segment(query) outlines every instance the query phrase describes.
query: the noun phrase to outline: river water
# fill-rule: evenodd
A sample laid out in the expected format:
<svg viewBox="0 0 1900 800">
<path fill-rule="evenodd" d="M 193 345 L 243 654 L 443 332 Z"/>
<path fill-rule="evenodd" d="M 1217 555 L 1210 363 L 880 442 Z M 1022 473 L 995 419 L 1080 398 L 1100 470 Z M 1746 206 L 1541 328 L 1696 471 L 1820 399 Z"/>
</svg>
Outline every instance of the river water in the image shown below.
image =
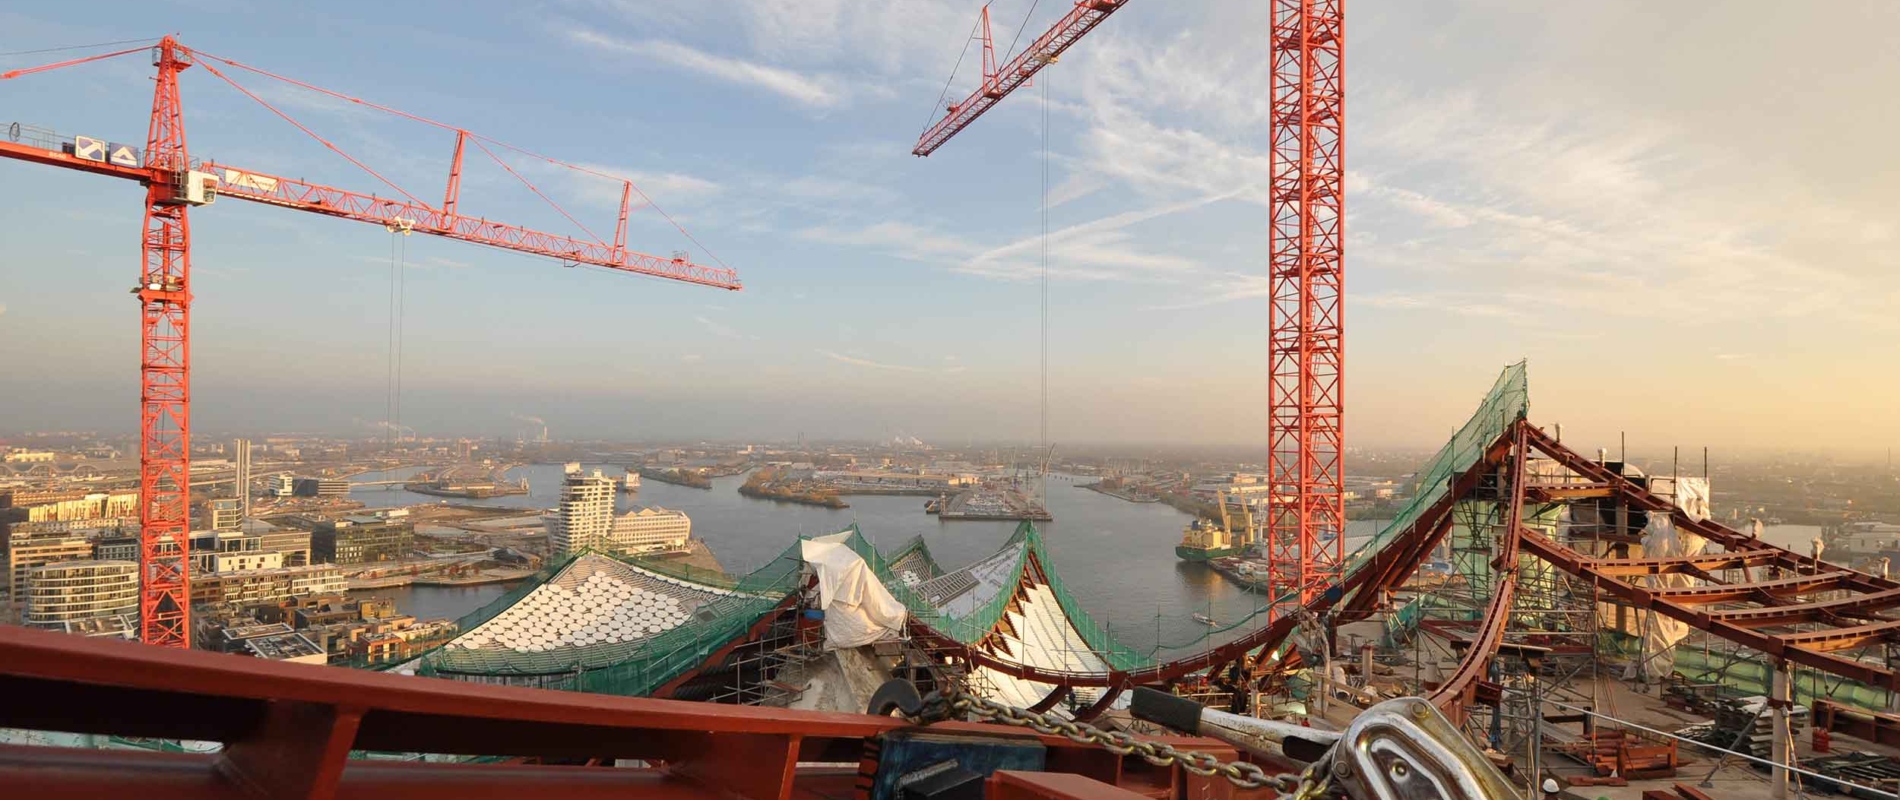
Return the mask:
<svg viewBox="0 0 1900 800">
<path fill-rule="evenodd" d="M 1075 597 L 1097 621 L 1111 627 L 1116 637 L 1144 650 L 1153 647 L 1159 626 L 1162 641 L 1176 641 L 1196 635 L 1199 625 L 1190 618 L 1198 612 L 1225 622 L 1241 619 L 1256 608 L 1257 597 L 1234 586 L 1204 565 L 1180 562 L 1172 552 L 1190 515 L 1161 503 L 1132 503 L 1078 487 L 1090 479 L 1051 475 L 1046 502 L 1055 520 L 1041 524 L 1055 570 Z M 694 535 L 704 541 L 728 572 L 745 573 L 778 556 L 799 535 L 831 534 L 854 522 L 879 549 L 888 551 L 921 534 L 938 561 L 951 570 L 993 553 L 1017 528 L 1013 521 L 944 521 L 923 512 L 924 496 L 847 496 L 851 509 L 831 509 L 748 498 L 736 492 L 744 476 L 715 478 L 709 491 L 645 480 L 637 497 L 622 496 L 618 504 L 623 511 L 640 504 L 683 510 L 692 518 Z M 395 598 L 404 612 L 424 617 L 457 617 L 505 593 L 506 586 L 406 587 L 374 592 Z M 491 506 L 550 508 L 557 504 L 562 472 L 560 464 L 521 467 L 507 474 L 510 479 L 528 478 L 530 494 L 455 502 Z M 350 497 L 372 507 L 407 506 L 441 500 L 395 488 L 369 487 L 353 491 Z M 1357 522 L 1348 536 L 1348 551 L 1377 529 L 1378 522 Z M 404 471 L 356 476 L 359 481 L 404 476 Z M 602 469 L 618 477 L 619 469 Z"/>
<path fill-rule="evenodd" d="M 1046 502 L 1055 520 L 1041 524 L 1055 571 L 1088 613 L 1128 644 L 1146 652 L 1157 642 L 1181 642 L 1206 629 L 1191 618 L 1198 611 L 1224 623 L 1242 619 L 1257 607 L 1258 596 L 1238 588 L 1204 565 L 1179 561 L 1172 552 L 1190 516 L 1162 503 L 1135 504 L 1078 487 L 1089 479 L 1051 475 Z M 745 573 L 776 557 L 799 536 L 832 533 L 853 522 L 884 552 L 920 534 L 940 563 L 952 570 L 994 552 L 1013 532 L 1017 523 L 996 521 L 943 521 L 922 511 L 925 498 L 913 496 L 849 496 L 850 509 L 830 509 L 750 498 L 736 492 L 744 476 L 716 478 L 708 491 L 646 480 L 638 497 L 620 496 L 622 512 L 640 503 L 685 511 L 692 518 L 694 535 L 704 541 L 728 572 Z M 401 609 L 422 618 L 459 617 L 508 591 L 506 585 L 470 587 L 404 587 L 374 592 L 397 600 Z M 528 478 L 530 494 L 456 502 L 492 506 L 551 508 L 557 504 L 562 474 L 561 464 L 522 466 L 508 474 L 509 479 Z M 376 508 L 434 503 L 442 499 L 391 488 L 371 487 L 352 491 L 351 498 Z M 1764 539 L 1804 552 L 1818 529 L 1807 526 L 1775 526 L 1764 532 Z M 1346 548 L 1349 553 L 1384 523 L 1364 520 L 1350 525 Z M 359 481 L 404 476 L 404 472 L 358 475 Z M 602 468 L 618 477 L 618 468 Z"/>
</svg>

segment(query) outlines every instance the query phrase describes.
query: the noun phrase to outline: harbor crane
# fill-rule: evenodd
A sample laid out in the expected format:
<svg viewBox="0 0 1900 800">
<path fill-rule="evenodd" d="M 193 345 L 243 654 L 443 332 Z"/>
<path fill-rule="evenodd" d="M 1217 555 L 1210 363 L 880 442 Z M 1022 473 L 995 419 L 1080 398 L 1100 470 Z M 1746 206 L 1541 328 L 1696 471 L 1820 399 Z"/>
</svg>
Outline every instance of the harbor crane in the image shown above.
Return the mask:
<svg viewBox="0 0 1900 800">
<path fill-rule="evenodd" d="M 0 73 L 1 81 L 110 58 L 150 52 L 157 75 L 145 149 L 87 136 L 61 137 L 49 131 L 11 123 L 0 137 L 0 157 L 133 181 L 146 187 L 139 279 L 134 290 L 141 316 L 140 463 L 140 639 L 146 643 L 181 648 L 190 647 L 189 600 L 190 315 L 192 292 L 189 211 L 224 197 L 380 225 L 397 234 L 420 233 L 557 259 L 567 267 L 582 265 L 730 290 L 742 288 L 734 269 L 693 263 L 682 254 L 662 258 L 627 249 L 626 230 L 634 196 L 653 206 L 632 182 L 530 152 L 479 134 L 287 78 L 194 49 L 167 35 L 155 44 Z M 189 158 L 178 76 L 193 65 L 202 67 L 397 192 L 400 197 L 384 197 L 305 182 L 232 165 Z M 247 71 L 455 133 L 455 147 L 441 205 L 425 203 L 230 78 L 225 69 Z M 459 204 L 464 150 L 470 144 L 485 153 L 584 232 L 587 228 L 489 150 L 492 144 L 541 161 L 618 182 L 623 189 L 613 241 L 553 234 L 465 214 Z"/>
</svg>

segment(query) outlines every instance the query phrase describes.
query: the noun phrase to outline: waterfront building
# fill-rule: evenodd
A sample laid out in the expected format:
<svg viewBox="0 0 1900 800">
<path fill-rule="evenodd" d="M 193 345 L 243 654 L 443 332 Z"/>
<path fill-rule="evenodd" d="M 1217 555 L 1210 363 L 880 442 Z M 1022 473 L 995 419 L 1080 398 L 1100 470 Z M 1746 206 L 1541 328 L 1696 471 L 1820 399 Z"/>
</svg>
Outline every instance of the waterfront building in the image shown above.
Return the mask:
<svg viewBox="0 0 1900 800">
<path fill-rule="evenodd" d="M 139 494 L 135 489 L 122 491 L 89 493 L 74 497 L 67 497 L 33 505 L 27 505 L 27 522 L 58 521 L 71 521 L 136 518 Z"/>
<path fill-rule="evenodd" d="M 653 507 L 646 507 L 615 517 L 612 525 L 610 549 L 620 552 L 637 553 L 685 549 L 691 533 L 691 519 L 682 511 Z"/>
<path fill-rule="evenodd" d="M 309 595 L 342 594 L 348 587 L 347 581 L 336 565 L 316 564 L 307 566 L 193 575 L 190 584 L 191 601 L 194 605 L 225 604 L 241 606 L 271 603 L 298 596 Z"/>
<path fill-rule="evenodd" d="M 312 556 L 317 562 L 351 565 L 397 560 L 407 555 L 414 546 L 413 526 L 406 518 L 406 512 L 397 510 L 378 515 L 354 515 L 321 523 L 311 535 Z"/>
<path fill-rule="evenodd" d="M 614 515 L 615 485 L 613 479 L 604 475 L 597 469 L 585 474 L 577 463 L 568 463 L 565 468 L 565 475 L 558 510 L 550 522 L 550 546 L 552 554 L 558 557 L 589 550 L 609 550 L 615 524 Z"/>
<path fill-rule="evenodd" d="M 312 543 L 313 535 L 311 531 L 270 527 L 263 527 L 265 523 L 253 523 L 258 532 L 250 534 L 259 541 L 259 549 L 279 553 L 283 555 L 283 566 L 302 566 L 312 563 Z"/>
<path fill-rule="evenodd" d="M 8 579 L 16 600 L 23 594 L 29 571 L 33 568 L 52 563 L 88 560 L 93 557 L 93 543 L 86 537 L 62 533 L 42 534 L 23 534 L 16 532 L 10 535 L 6 557 Z"/>
<path fill-rule="evenodd" d="M 139 570 L 137 562 L 82 560 L 51 563 L 31 568 L 27 573 L 23 591 L 16 593 L 16 603 L 23 606 L 23 623 L 31 627 L 64 629 L 68 623 L 135 613 L 139 603 Z"/>
<path fill-rule="evenodd" d="M 296 478 L 293 482 L 293 488 L 292 495 L 300 497 L 344 497 L 348 495 L 350 487 L 347 479 L 337 478 Z"/>
</svg>

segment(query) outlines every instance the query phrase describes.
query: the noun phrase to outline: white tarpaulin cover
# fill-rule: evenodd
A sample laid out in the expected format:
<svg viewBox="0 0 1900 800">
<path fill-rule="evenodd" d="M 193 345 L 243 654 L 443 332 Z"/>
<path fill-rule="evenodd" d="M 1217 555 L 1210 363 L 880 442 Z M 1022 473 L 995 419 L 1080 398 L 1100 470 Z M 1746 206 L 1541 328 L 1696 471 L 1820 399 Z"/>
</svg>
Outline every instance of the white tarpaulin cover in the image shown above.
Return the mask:
<svg viewBox="0 0 1900 800">
<path fill-rule="evenodd" d="M 1632 673 L 1639 669 L 1644 677 L 1652 681 L 1659 681 L 1670 673 L 1674 666 L 1674 647 L 1689 634 L 1691 627 L 1688 623 L 1674 620 L 1654 612 L 1645 612 L 1642 658 L 1632 669 Z M 1679 530 L 1665 514 L 1651 513 L 1642 540 L 1643 558 L 1661 558 L 1701 555 L 1705 550 L 1709 541 L 1695 533 Z M 1658 588 L 1680 588 L 1700 585 L 1699 580 L 1683 573 L 1651 576 L 1652 585 Z M 1706 498 L 1706 482 L 1702 494 Z"/>
<path fill-rule="evenodd" d="M 1699 477 L 1681 477 L 1674 480 L 1675 505 L 1691 518 L 1697 520 L 1707 520 L 1710 516 L 1710 487 L 1707 479 Z"/>
<path fill-rule="evenodd" d="M 818 579 L 821 607 L 825 614 L 826 650 L 854 648 L 897 635 L 902 630 L 907 614 L 907 608 L 889 593 L 863 559 L 841 540 L 848 533 L 811 539 L 801 543 L 801 556 L 815 571 Z"/>
</svg>

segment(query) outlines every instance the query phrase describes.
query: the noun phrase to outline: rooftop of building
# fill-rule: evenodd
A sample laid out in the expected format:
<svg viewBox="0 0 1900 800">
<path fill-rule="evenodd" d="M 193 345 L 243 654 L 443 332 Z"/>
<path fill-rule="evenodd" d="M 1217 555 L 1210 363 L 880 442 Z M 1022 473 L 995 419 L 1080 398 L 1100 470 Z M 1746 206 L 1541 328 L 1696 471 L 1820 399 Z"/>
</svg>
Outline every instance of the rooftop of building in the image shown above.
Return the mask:
<svg viewBox="0 0 1900 800">
<path fill-rule="evenodd" d="M 246 625 L 237 625 L 224 628 L 221 634 L 225 640 L 233 642 L 266 636 L 278 635 L 293 632 L 294 628 L 287 623 L 261 623 Z"/>
<path fill-rule="evenodd" d="M 281 660 L 316 657 L 325 655 L 324 649 L 302 634 L 291 632 L 246 639 L 243 644 L 246 651 L 257 657 L 274 660 Z"/>
</svg>

